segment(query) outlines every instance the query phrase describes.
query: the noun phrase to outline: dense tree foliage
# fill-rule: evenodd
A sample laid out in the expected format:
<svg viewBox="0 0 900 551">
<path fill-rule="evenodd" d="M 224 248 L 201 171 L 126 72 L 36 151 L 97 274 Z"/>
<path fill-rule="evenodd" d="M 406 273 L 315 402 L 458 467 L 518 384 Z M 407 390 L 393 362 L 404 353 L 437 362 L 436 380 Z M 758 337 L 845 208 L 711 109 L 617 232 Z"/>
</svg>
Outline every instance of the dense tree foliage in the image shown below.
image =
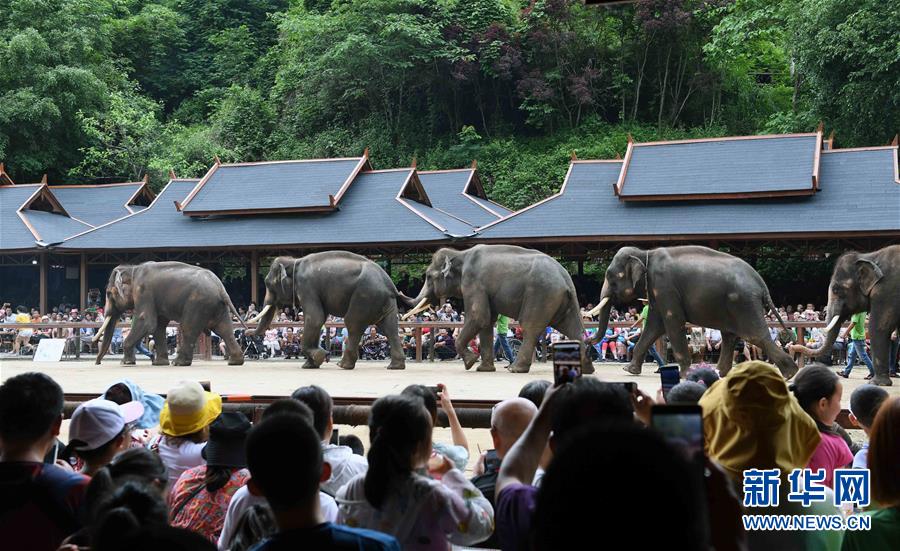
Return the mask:
<svg viewBox="0 0 900 551">
<path fill-rule="evenodd" d="M 692 136 L 811 130 L 822 120 L 841 146 L 882 144 L 900 130 L 900 11 L 879 0 L 643 0 L 610 8 L 587 7 L 575 0 L 0 0 L 0 157 L 18 181 L 34 181 L 47 172 L 53 181 L 107 181 L 138 178 L 148 171 L 159 186 L 172 168 L 179 176 L 201 176 L 215 155 L 226 161 L 357 155 L 368 147 L 377 166 L 408 165 L 414 157 L 422 168 L 464 167 L 477 158 L 489 195 L 512 207 L 521 207 L 553 192 L 561 181 L 569 156 L 610 158 L 623 153 L 629 132 L 638 140 Z"/>
</svg>

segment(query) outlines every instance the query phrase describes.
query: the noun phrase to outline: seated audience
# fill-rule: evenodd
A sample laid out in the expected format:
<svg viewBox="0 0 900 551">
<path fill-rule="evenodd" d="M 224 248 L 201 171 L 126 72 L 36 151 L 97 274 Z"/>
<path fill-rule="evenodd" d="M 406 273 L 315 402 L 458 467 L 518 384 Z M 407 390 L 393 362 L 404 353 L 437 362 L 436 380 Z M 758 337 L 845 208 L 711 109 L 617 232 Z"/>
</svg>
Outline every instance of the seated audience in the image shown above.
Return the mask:
<svg viewBox="0 0 900 551">
<path fill-rule="evenodd" d="M 330 440 L 334 426 L 333 419 L 333 401 L 330 395 L 321 387 L 314 385 L 299 388 L 292 393 L 292 398 L 308 406 L 313 414 L 313 426 L 320 435 L 321 445 L 325 462 L 329 465 L 330 476 L 321 486 L 321 490 L 331 496 L 336 495 L 338 489 L 358 474 L 365 473 L 369 464 L 364 457 L 354 454 L 352 449 L 348 446 L 331 444 Z"/>
<path fill-rule="evenodd" d="M 789 387 L 800 405 L 815 422 L 821 434 L 821 441 L 810 459 L 808 467 L 814 470 L 825 469 L 826 475 L 823 484 L 829 488 L 833 488 L 834 469 L 847 467 L 853 462 L 853 455 L 847 443 L 835 427 L 837 417 L 841 410 L 842 385 L 837 375 L 824 365 L 810 364 L 798 373 Z"/>
<path fill-rule="evenodd" d="M 0 497 L 0 547 L 24 551 L 37 550 L 55 551 L 64 538 L 81 528 L 84 515 L 84 496 L 90 478 L 54 464 L 43 463 L 46 454 L 56 442 L 63 419 L 63 391 L 57 383 L 43 373 L 26 373 L 8 378 L 0 387 Z"/>
<path fill-rule="evenodd" d="M 665 404 L 676 405 L 690 405 L 698 403 L 707 389 L 706 386 L 700 383 L 689 381 L 682 381 L 670 389 L 668 395 L 665 400 Z"/>
<path fill-rule="evenodd" d="M 440 328 L 435 338 L 434 347 L 435 353 L 441 361 L 450 360 L 456 357 L 457 353 L 456 345 L 453 335 L 444 328 Z"/>
<path fill-rule="evenodd" d="M 340 446 L 346 446 L 350 448 L 356 456 L 365 456 L 365 451 L 363 443 L 359 437 L 353 434 L 349 435 L 339 436 L 338 442 Z"/>
<path fill-rule="evenodd" d="M 160 435 L 151 444 L 151 449 L 158 452 L 167 468 L 170 482 L 174 484 L 184 471 L 204 464 L 201 453 L 209 437 L 209 425 L 218 417 L 222 410 L 222 400 L 218 394 L 205 391 L 199 383 L 191 381 L 182 381 L 174 388 L 170 390 L 160 414 Z"/>
<path fill-rule="evenodd" d="M 550 381 L 543 379 L 539 379 L 528 382 L 524 385 L 519 392 L 518 397 L 527 399 L 533 403 L 536 407 L 540 407 L 547 390 L 552 384 Z"/>
<path fill-rule="evenodd" d="M 889 397 L 889 393 L 882 387 L 867 385 L 856 388 L 851 395 L 849 419 L 852 423 L 863 430 L 868 437 L 870 437 L 870 430 L 875 417 L 883 402 Z M 854 457 L 852 467 L 863 469 L 867 468 L 867 462 L 869 442 L 864 442 Z"/>
<path fill-rule="evenodd" d="M 339 522 L 353 526 L 381 529 L 396 537 L 404 549 L 443 550 L 450 544 L 470 545 L 489 538 L 493 525 L 493 509 L 487 499 L 454 467 L 442 474 L 439 480 L 417 473 L 427 465 L 432 452 L 432 416 L 424 407 L 421 399 L 413 395 L 391 395 L 376 400 L 371 409 L 369 424 L 371 439 L 369 451 L 369 471 L 356 477 L 338 491 Z"/>
<path fill-rule="evenodd" d="M 144 414 L 142 403 L 133 401 L 120 405 L 108 400 L 97 398 L 80 404 L 73 413 L 69 425 L 69 443 L 65 455 L 67 459 L 73 452 L 83 463 L 81 473 L 91 477 L 101 468 L 110 463 L 116 455 L 131 446 L 131 424 Z"/>
<path fill-rule="evenodd" d="M 714 383 L 720 379 L 718 372 L 714 369 L 709 367 L 699 367 L 689 371 L 687 377 L 687 381 L 701 382 L 708 390 Z"/>
<path fill-rule="evenodd" d="M 217 542 L 224 523 L 225 515 L 232 497 L 248 481 L 249 473 L 246 469 L 245 440 L 250 428 L 250 422 L 242 412 L 223 412 L 210 426 L 209 440 L 201 452 L 206 464 L 185 471 L 169 492 L 168 501 L 172 526 L 187 528 L 202 535 L 212 542 Z"/>
<path fill-rule="evenodd" d="M 900 398 L 895 396 L 886 400 L 879 409 L 871 428 L 868 464 L 871 475 L 871 497 L 873 504 L 872 511 L 867 513 L 871 518 L 871 530 L 845 531 L 842 547 L 843 551 L 864 551 L 897 549 L 900 538 L 900 470 L 897 465 L 900 460 Z"/>
<path fill-rule="evenodd" d="M 150 429 L 158 426 L 160 413 L 165 402 L 164 398 L 156 394 L 146 392 L 136 384 L 127 379 L 122 379 L 108 388 L 102 397 L 121 405 L 133 401 L 140 402 L 143 406 L 143 415 L 133 423 L 137 429 Z"/>
<path fill-rule="evenodd" d="M 247 461 L 252 476 L 250 484 L 265 497 L 275 516 L 280 531 L 254 548 L 259 551 L 271 551 L 303 549 L 357 550 L 400 550 L 396 538 L 374 531 L 335 525 L 325 520 L 320 506 L 319 487 L 330 475 L 323 459 L 320 434 L 311 426 L 294 415 L 272 415 L 263 420 L 251 430 L 247 442 Z"/>
</svg>

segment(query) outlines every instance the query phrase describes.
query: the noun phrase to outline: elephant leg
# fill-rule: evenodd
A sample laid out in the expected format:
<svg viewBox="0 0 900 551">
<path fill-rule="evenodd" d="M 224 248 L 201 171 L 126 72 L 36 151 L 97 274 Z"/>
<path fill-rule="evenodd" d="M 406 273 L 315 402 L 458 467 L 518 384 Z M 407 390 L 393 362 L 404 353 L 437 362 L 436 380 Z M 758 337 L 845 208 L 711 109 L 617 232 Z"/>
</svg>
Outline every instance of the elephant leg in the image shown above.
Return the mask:
<svg viewBox="0 0 900 551">
<path fill-rule="evenodd" d="M 496 371 L 494 364 L 493 348 L 494 342 L 493 330 L 492 326 L 482 327 L 479 333 L 479 341 L 481 361 L 476 371 L 491 372 Z"/>
<path fill-rule="evenodd" d="M 776 342 L 771 339 L 767 329 L 764 325 L 763 328 L 746 339 L 759 348 L 762 348 L 769 361 L 775 364 L 779 369 L 787 381 L 797 373 L 798 368 L 791 356 L 780 347 Z"/>
<path fill-rule="evenodd" d="M 891 386 L 892 382 L 889 376 L 889 369 L 894 359 L 889 358 L 891 349 L 891 333 L 896 326 L 898 321 L 894 316 L 890 316 L 885 305 L 873 303 L 869 315 L 869 333 L 875 377 L 871 380 L 871 384 L 882 386 Z"/>
<path fill-rule="evenodd" d="M 522 343 L 519 349 L 515 360 L 509 368 L 510 372 L 517 373 L 529 373 L 538 339 L 545 329 L 543 324 L 538 325 L 531 323 L 522 325 Z"/>
<path fill-rule="evenodd" d="M 553 324 L 553 326 L 569 339 L 574 340 L 582 341 L 584 329 L 579 319 L 576 317 L 569 316 L 559 323 Z M 591 361 L 590 350 L 582 348 L 582 374 L 591 374 L 595 372 L 594 366 Z M 590 346 L 588 343 L 584 346 Z"/>
<path fill-rule="evenodd" d="M 475 365 L 478 358 L 469 348 L 469 344 L 481 330 L 487 327 L 493 327 L 493 320 L 489 319 L 491 315 L 488 298 L 485 293 L 466 300 L 466 320 L 456 340 L 457 353 L 463 360 L 466 371 Z M 483 348 L 481 356 L 482 360 L 486 359 L 484 349 L 487 349 L 487 356 L 493 364 L 493 342 L 488 346 Z"/>
<path fill-rule="evenodd" d="M 389 312 L 381 322 L 377 325 L 381 331 L 388 339 L 390 351 L 391 361 L 386 369 L 405 369 L 405 356 L 403 350 L 402 343 L 399 336 L 399 320 L 396 310 Z"/>
<path fill-rule="evenodd" d="M 637 375 L 641 373 L 643 361 L 651 347 L 659 337 L 665 333 L 663 321 L 656 308 L 650 310 L 648 318 L 637 342 L 634 347 L 631 363 L 622 369 L 632 374 Z"/>
<path fill-rule="evenodd" d="M 243 353 L 234 335 L 234 331 L 230 314 L 226 314 L 214 327 L 213 329 L 220 337 L 225 347 L 226 355 L 228 359 L 228 365 L 243 365 L 244 361 Z"/>
<path fill-rule="evenodd" d="M 156 324 L 156 316 L 145 313 L 136 314 L 133 320 L 131 330 L 123 343 L 124 350 L 121 365 L 135 365 L 135 346 L 145 338 L 154 328 Z"/>
<path fill-rule="evenodd" d="M 338 365 L 341 369 L 354 369 L 359 357 L 359 346 L 366 326 L 360 323 L 348 322 L 345 321 L 348 332 L 348 337 L 343 341 L 342 353 L 342 357 Z"/>
<path fill-rule="evenodd" d="M 322 327 L 326 317 L 323 310 L 320 305 L 311 304 L 309 305 L 304 304 L 304 322 L 303 345 L 303 354 L 306 358 L 305 362 L 301 367 L 305 369 L 318 368 L 325 360 L 327 353 L 320 345 L 320 339 Z"/>
<path fill-rule="evenodd" d="M 169 364 L 168 351 L 166 343 L 166 328 L 170 320 L 158 319 L 153 334 L 153 338 L 156 345 L 153 352 L 154 354 L 152 364 L 158 366 L 168 366 Z"/>
<path fill-rule="evenodd" d="M 719 359 L 717 365 L 717 369 L 721 376 L 725 376 L 731 369 L 733 362 L 733 353 L 737 335 L 733 333 L 722 331 L 722 338 Z"/>
<path fill-rule="evenodd" d="M 182 320 L 179 329 L 181 342 L 172 365 L 177 366 L 189 366 L 192 364 L 194 345 L 200 333 L 200 323 L 196 320 L 192 319 Z M 165 339 L 161 345 L 165 351 Z M 159 349 L 159 343 L 156 348 Z"/>
<path fill-rule="evenodd" d="M 685 378 L 691 365 L 692 357 L 686 336 L 684 325 L 684 317 L 679 314 L 674 314 L 671 316 L 667 316 L 664 320 L 665 330 L 672 348 L 675 361 L 679 364 L 681 377 Z"/>
</svg>

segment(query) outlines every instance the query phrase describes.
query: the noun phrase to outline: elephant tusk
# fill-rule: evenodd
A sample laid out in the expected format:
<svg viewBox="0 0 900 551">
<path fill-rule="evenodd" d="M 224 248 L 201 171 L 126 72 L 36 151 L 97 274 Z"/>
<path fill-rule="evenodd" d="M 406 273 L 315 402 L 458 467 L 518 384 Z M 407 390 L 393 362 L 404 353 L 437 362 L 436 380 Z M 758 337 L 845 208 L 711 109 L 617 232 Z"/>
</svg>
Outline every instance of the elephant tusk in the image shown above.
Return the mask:
<svg viewBox="0 0 900 551">
<path fill-rule="evenodd" d="M 401 320 L 405 321 L 419 312 L 427 309 L 429 305 L 427 297 L 421 300 L 414 308 L 406 313 L 402 316 Z"/>
<path fill-rule="evenodd" d="M 92 337 L 91 342 L 94 343 L 98 342 L 99 340 L 105 332 L 107 328 L 110 321 L 111 317 L 105 317 L 104 322 L 96 334 Z"/>
<path fill-rule="evenodd" d="M 826 327 L 825 330 L 826 333 L 831 331 L 838 322 L 839 320 L 839 316 L 835 315 Z"/>
<path fill-rule="evenodd" d="M 245 323 L 252 324 L 257 324 L 265 315 L 271 308 L 271 305 L 266 305 L 263 309 L 258 315 L 251 319 Z"/>
<path fill-rule="evenodd" d="M 587 313 L 588 316 L 593 317 L 597 315 L 609 301 L 609 297 L 604 297 L 597 306 Z"/>
</svg>

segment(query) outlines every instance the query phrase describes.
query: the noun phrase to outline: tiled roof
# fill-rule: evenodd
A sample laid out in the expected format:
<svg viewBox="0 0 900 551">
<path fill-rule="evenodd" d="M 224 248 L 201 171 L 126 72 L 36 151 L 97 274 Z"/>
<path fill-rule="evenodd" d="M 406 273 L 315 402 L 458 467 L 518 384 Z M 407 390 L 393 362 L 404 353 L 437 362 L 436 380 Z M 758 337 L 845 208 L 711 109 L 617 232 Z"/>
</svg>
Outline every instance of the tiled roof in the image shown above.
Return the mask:
<svg viewBox="0 0 900 551">
<path fill-rule="evenodd" d="M 132 213 L 134 209 L 127 206 L 133 197 L 144 190 L 145 182 L 133 182 L 132 183 L 97 185 L 80 185 L 50 186 L 51 191 L 59 200 L 72 217 L 96 227 Z"/>
<path fill-rule="evenodd" d="M 28 203 L 40 200 L 47 201 L 46 196 L 55 201 L 45 184 L 28 184 L 26 185 L 0 186 L 0 250 L 9 251 L 35 249 L 38 241 L 45 243 L 57 243 L 70 236 L 90 228 L 90 227 L 67 216 L 64 210 L 56 208 L 59 213 L 26 208 L 21 208 Z"/>
<path fill-rule="evenodd" d="M 471 229 L 424 204 L 398 196 L 415 174 L 414 168 L 360 172 L 341 201 L 339 209 L 331 212 L 310 212 L 285 215 L 223 216 L 204 218 L 189 218 L 176 210 L 173 202 L 180 201 L 194 188 L 194 182 L 172 180 L 148 209 L 66 241 L 60 248 L 74 250 L 125 250 L 174 248 L 182 249 L 268 246 L 272 247 L 303 246 L 315 247 L 331 245 L 342 246 L 389 243 L 437 243 L 449 241 L 458 234 L 471 234 Z"/>
<path fill-rule="evenodd" d="M 467 169 L 419 172 L 419 177 L 434 207 L 438 208 L 446 212 L 451 213 L 471 226 L 482 226 L 494 221 L 509 213 L 509 210 L 489 202 L 477 180 L 477 173 L 475 168 Z"/>
<path fill-rule="evenodd" d="M 621 162 L 576 161 L 572 163 L 561 193 L 481 229 L 477 240 L 522 240 L 551 237 L 555 239 L 582 238 L 615 241 L 630 238 L 657 238 L 663 240 L 686 236 L 743 236 L 789 234 L 846 234 L 854 232 L 900 232 L 900 181 L 897 174 L 897 147 L 827 150 L 821 156 L 819 191 L 811 196 L 745 200 L 671 202 L 667 201 L 624 203 L 618 200 L 611 189 L 618 177 Z"/>
<path fill-rule="evenodd" d="M 214 165 L 184 200 L 183 213 L 192 216 L 201 216 L 221 214 L 266 214 L 292 212 L 333 210 L 358 173 L 369 167 L 367 156 L 356 158 L 306 160 Z"/>
<path fill-rule="evenodd" d="M 737 137 L 646 143 L 630 143 L 624 159 L 622 172 L 617 180 L 617 193 L 623 201 L 658 200 L 729 199 L 761 196 L 810 195 L 815 192 L 815 179 L 818 175 L 822 139 L 821 132 L 805 134 Z"/>
</svg>

